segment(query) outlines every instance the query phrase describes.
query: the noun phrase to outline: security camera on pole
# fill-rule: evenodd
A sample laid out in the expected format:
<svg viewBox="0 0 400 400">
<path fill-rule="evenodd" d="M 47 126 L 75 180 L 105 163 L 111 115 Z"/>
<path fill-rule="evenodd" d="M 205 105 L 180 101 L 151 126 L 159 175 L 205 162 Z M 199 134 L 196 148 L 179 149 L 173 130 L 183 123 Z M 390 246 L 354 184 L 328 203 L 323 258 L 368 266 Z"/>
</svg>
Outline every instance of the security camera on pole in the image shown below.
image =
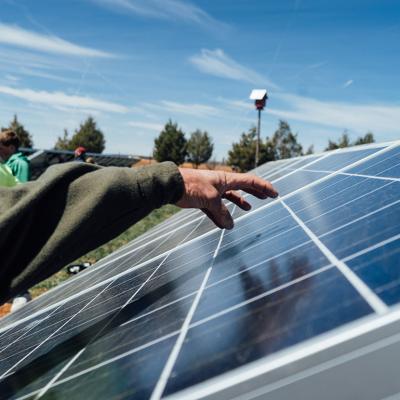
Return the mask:
<svg viewBox="0 0 400 400">
<path fill-rule="evenodd" d="M 260 135 L 260 128 L 261 114 L 261 110 L 263 110 L 266 104 L 266 102 L 268 98 L 267 91 L 264 89 L 253 89 L 250 95 L 250 99 L 255 100 L 255 106 L 258 111 L 258 116 L 257 139 L 256 144 L 255 165 L 255 169 L 258 165 L 259 159 Z"/>
</svg>

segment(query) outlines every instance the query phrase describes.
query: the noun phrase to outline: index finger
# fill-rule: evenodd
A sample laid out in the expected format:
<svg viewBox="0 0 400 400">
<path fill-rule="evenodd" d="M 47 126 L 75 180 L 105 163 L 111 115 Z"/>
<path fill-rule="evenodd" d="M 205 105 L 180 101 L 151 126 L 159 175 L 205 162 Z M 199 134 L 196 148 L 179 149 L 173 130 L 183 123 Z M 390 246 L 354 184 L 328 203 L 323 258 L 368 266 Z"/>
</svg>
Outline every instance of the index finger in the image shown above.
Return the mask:
<svg viewBox="0 0 400 400">
<path fill-rule="evenodd" d="M 226 190 L 242 190 L 246 192 L 254 195 L 261 198 L 270 197 L 274 198 L 278 196 L 278 193 L 271 183 L 257 176 L 248 174 L 234 173 L 226 173 Z"/>
</svg>

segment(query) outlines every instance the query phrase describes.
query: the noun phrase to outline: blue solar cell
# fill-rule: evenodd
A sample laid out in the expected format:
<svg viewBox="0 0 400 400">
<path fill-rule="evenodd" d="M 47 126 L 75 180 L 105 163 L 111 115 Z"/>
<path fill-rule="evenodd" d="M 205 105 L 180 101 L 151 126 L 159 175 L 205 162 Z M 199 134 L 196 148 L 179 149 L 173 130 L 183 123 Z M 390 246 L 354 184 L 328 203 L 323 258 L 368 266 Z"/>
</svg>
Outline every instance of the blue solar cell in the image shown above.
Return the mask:
<svg viewBox="0 0 400 400">
<path fill-rule="evenodd" d="M 400 199 L 397 203 L 363 219 L 350 224 L 336 231 L 321 237 L 321 241 L 339 258 L 344 258 L 390 238 L 400 233 Z"/>
<path fill-rule="evenodd" d="M 280 290 L 286 285 L 316 271 L 321 268 L 326 266 L 330 263 L 314 243 L 308 241 L 297 245 L 291 241 L 295 238 L 288 235 L 281 239 L 286 243 L 286 248 L 275 256 L 265 255 L 261 246 L 254 249 L 254 254 L 249 256 L 239 254 L 235 257 L 224 260 L 222 254 L 220 261 L 216 260 L 209 280 L 210 284 L 205 290 L 195 314 L 193 321 L 198 321 L 235 306 L 268 291 L 272 292 Z M 225 277 L 221 276 L 220 271 L 221 267 L 225 269 Z M 273 247 L 275 243 L 270 245 Z"/>
<path fill-rule="evenodd" d="M 398 199 L 398 195 L 400 188 L 400 183 L 394 182 L 385 183 L 368 180 L 364 180 L 360 185 L 356 184 L 341 192 L 328 198 L 313 203 L 308 207 L 296 213 L 306 224 L 313 232 L 320 236 L 371 213 L 394 202 Z M 352 184 L 356 180 L 362 181 L 362 178 L 351 178 Z"/>
<path fill-rule="evenodd" d="M 380 147 L 373 147 L 375 148 L 363 149 L 359 149 L 355 148 L 348 151 L 340 152 L 334 152 L 325 158 L 319 160 L 310 166 L 313 170 L 336 171 L 340 169 L 348 166 L 355 162 L 359 161 L 366 157 L 375 153 L 381 149 Z"/>
<path fill-rule="evenodd" d="M 249 267 L 269 260 L 284 252 L 309 241 L 308 237 L 283 208 L 279 203 L 270 209 L 260 212 L 258 217 L 245 219 L 238 223 L 236 229 L 224 236 L 214 266 L 213 271 L 209 279 L 209 284 L 215 283 L 241 271 L 246 264 Z"/>
<path fill-rule="evenodd" d="M 58 385 L 50 389 L 46 394 L 48 398 L 67 399 L 81 398 L 84 399 L 115 399 L 123 397 L 133 399 L 149 399 L 156 384 L 176 338 L 169 338 L 150 347 L 141 349 L 129 355 L 119 359 L 118 358 L 107 364 L 98 366 L 94 369 L 86 371 L 72 380 L 60 381 Z"/>
<path fill-rule="evenodd" d="M 283 172 L 282 179 L 276 181 L 272 180 L 273 185 L 278 191 L 281 197 L 286 195 L 313 182 L 328 175 L 328 174 L 323 172 L 305 171 L 298 171 L 294 172 L 289 170 Z M 252 209 L 254 210 L 265 205 L 274 201 L 273 199 L 269 199 L 263 200 L 252 197 L 247 197 L 246 200 L 252 205 Z M 239 209 L 238 209 L 236 214 L 238 217 L 247 213 Z M 288 177 L 284 175 L 289 174 Z"/>
<path fill-rule="evenodd" d="M 285 289 L 253 301 L 250 297 L 247 303 L 239 307 L 190 329 L 172 374 L 167 385 L 165 394 L 170 394 L 273 353 L 279 350 L 339 326 L 360 317 L 372 313 L 370 307 L 338 271 L 333 268 L 329 270 L 299 282 Z M 256 279 L 251 272 L 241 278 L 242 290 L 246 293 L 248 287 L 252 286 Z"/>
<path fill-rule="evenodd" d="M 351 169 L 346 172 L 352 173 L 386 177 L 391 177 L 400 178 L 400 146 L 398 146 L 366 162 Z"/>
<path fill-rule="evenodd" d="M 297 193 L 297 194 L 286 199 L 285 202 L 297 213 L 303 212 L 302 218 L 306 215 L 307 219 L 331 210 L 333 208 L 344 203 L 346 201 L 360 197 L 391 183 L 381 180 L 373 180 L 366 178 L 357 177 L 345 175 L 336 175 L 318 184 Z"/>
<path fill-rule="evenodd" d="M 347 261 L 347 265 L 388 305 L 393 305 L 400 302 L 400 237 L 385 245 Z"/>
</svg>

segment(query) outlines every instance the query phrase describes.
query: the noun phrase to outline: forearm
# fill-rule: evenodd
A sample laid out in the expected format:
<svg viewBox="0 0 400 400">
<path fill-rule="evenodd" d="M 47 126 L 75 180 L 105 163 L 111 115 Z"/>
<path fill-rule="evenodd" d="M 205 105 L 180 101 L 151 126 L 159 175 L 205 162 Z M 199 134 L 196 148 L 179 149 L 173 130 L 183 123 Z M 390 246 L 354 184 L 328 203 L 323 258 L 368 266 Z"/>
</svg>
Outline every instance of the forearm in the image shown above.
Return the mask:
<svg viewBox="0 0 400 400">
<path fill-rule="evenodd" d="M 7 253 L 6 261 L 1 270 L 2 293 L 8 290 L 12 293 L 24 289 L 44 279 L 78 257 L 108 241 L 148 214 L 152 210 L 170 202 L 176 202 L 182 194 L 182 180 L 177 168 L 172 162 L 136 170 L 125 168 L 99 168 L 82 166 L 72 167 L 58 175 L 50 172 L 43 182 L 37 182 L 38 188 L 33 183 L 27 184 L 28 194 L 19 198 L 15 206 L 6 211 L 15 213 L 5 223 L 5 229 L 8 228 L 8 235 L 0 243 L 0 249 L 11 249 Z"/>
</svg>

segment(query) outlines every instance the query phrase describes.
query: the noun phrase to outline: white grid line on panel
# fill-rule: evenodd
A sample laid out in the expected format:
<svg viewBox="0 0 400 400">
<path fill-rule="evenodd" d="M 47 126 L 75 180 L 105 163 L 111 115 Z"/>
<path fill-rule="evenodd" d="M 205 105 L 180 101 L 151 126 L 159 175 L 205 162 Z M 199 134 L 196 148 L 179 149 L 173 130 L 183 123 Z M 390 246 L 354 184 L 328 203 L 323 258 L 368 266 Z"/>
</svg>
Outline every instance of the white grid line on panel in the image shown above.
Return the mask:
<svg viewBox="0 0 400 400">
<path fill-rule="evenodd" d="M 346 262 L 363 255 L 371 251 L 372 251 L 392 242 L 400 239 L 400 234 L 397 234 L 397 235 L 368 247 L 368 248 L 362 250 L 352 254 L 342 259 L 343 262 Z"/>
<path fill-rule="evenodd" d="M 254 170 L 255 174 L 262 177 L 265 179 L 270 179 L 268 178 L 275 175 L 278 173 L 283 171 L 295 169 L 294 166 L 304 160 L 301 156 L 300 158 L 293 162 L 289 162 L 289 165 L 286 165 L 280 166 L 269 171 L 265 173 L 261 173 L 259 174 L 260 171 Z M 323 156 L 319 156 L 316 160 L 320 160 Z M 314 162 L 310 162 L 310 163 L 305 164 L 305 166 L 309 165 Z M 302 168 L 301 166 L 300 169 Z"/>
<path fill-rule="evenodd" d="M 163 341 L 178 335 L 179 333 L 179 329 L 160 338 L 158 338 L 147 343 L 130 350 L 104 361 L 97 364 L 60 380 L 54 383 L 51 387 L 56 387 L 93 371 L 109 364 L 117 361 L 121 359 L 150 347 Z M 16 400 L 24 400 L 33 396 L 39 393 L 43 388 L 41 388 L 20 397 Z"/>
<path fill-rule="evenodd" d="M 399 178 L 393 177 L 387 177 L 379 176 L 381 175 L 387 171 L 388 171 L 394 167 L 396 167 L 400 165 L 400 163 L 395 163 L 389 167 L 379 172 L 379 175 L 370 175 L 366 174 L 354 173 L 347 173 L 343 172 L 340 174 L 344 174 L 346 175 L 364 177 L 374 179 L 387 179 L 399 181 Z M 397 158 L 400 156 L 398 155 L 391 155 L 393 156 L 385 157 L 383 160 L 373 163 L 363 170 L 367 170 L 375 166 L 387 161 L 392 158 Z M 331 170 L 316 170 L 312 169 L 310 171 L 318 172 L 322 172 L 329 173 L 333 171 Z"/>
<path fill-rule="evenodd" d="M 400 200 L 398 200 L 362 216 L 338 227 L 324 233 L 319 237 L 323 237 L 352 224 L 379 212 L 391 206 L 400 202 Z M 265 262 L 269 261 L 287 253 L 305 245 L 312 242 L 312 240 L 308 240 L 294 247 L 259 263 L 253 265 L 246 269 L 246 271 L 254 268 L 260 265 Z M 355 253 L 357 256 L 360 252 L 363 254 L 371 250 L 387 243 L 395 239 L 391 238 L 375 245 L 369 247 L 359 252 Z M 268 238 L 257 245 L 261 245 L 269 241 L 269 240 L 296 228 L 295 226 L 281 233 Z M 219 281 L 215 282 L 211 285 L 207 286 L 208 287 L 214 286 L 237 275 L 238 273 L 229 276 Z M 182 300 L 195 294 L 196 291 L 170 303 Z M 355 257 L 353 254 L 345 258 L 347 259 L 342 259 L 342 261 L 349 260 Z M 304 222 L 306 223 L 313 220 L 313 218 Z M 349 203 L 345 203 L 341 205 L 345 205 Z M 324 214 L 320 214 L 317 218 Z M 220 240 L 219 244 L 220 246 L 221 242 Z M 118 308 L 112 310 L 111 311 L 118 309 Z M 290 217 L 288 214 L 288 218 Z M 106 314 L 102 315 L 105 316 Z"/>
<path fill-rule="evenodd" d="M 400 142 L 396 142 L 390 146 L 380 150 L 361 159 L 338 170 L 333 172 L 326 176 L 320 178 L 279 198 L 244 215 L 237 218 L 236 221 L 238 221 L 248 217 L 268 208 L 282 200 L 292 197 L 298 193 L 325 181 L 333 177 L 338 175 L 342 172 L 361 164 L 368 160 L 376 157 L 393 149 L 400 145 Z M 272 181 L 273 184 L 276 181 Z"/>
<path fill-rule="evenodd" d="M 81 286 L 87 284 L 89 280 L 98 278 L 99 273 L 103 266 L 107 266 L 109 262 L 99 265 L 94 268 L 90 268 L 86 270 L 82 275 L 74 279 L 74 281 L 68 280 L 63 282 L 55 288 L 56 290 L 64 288 L 68 286 L 80 285 Z M 141 256 L 139 260 L 134 263 L 140 264 L 145 258 L 153 253 L 169 239 L 173 234 L 173 232 L 161 239 L 159 244 L 148 253 Z M 123 262 L 129 262 L 130 258 L 129 259 L 128 255 L 145 246 L 141 246 L 141 247 L 130 252 L 117 256 L 115 260 L 119 259 L 124 258 Z M 118 267 L 118 264 L 113 268 L 107 268 L 107 274 L 108 275 Z M 58 293 L 58 295 L 64 294 L 68 298 L 68 292 L 66 293 Z M 112 278 L 109 275 L 108 278 Z M 161 254 L 165 254 L 165 252 Z M 92 285 L 93 288 L 93 282 Z"/>
<path fill-rule="evenodd" d="M 374 314 L 370 315 L 341 327 L 334 329 L 334 330 L 310 339 L 305 343 L 300 343 L 289 349 L 282 350 L 277 353 L 213 378 L 172 395 L 168 396 L 165 400 L 195 400 L 218 394 L 222 395 L 224 390 L 258 377 L 274 370 L 291 364 L 302 359 L 348 341 L 364 334 L 378 329 L 400 320 L 400 307 L 396 307 L 390 312 L 382 315 Z"/>
<path fill-rule="evenodd" d="M 304 190 L 314 186 L 331 178 L 366 161 L 372 159 L 393 149 L 400 145 L 400 141 L 392 142 L 386 147 L 382 148 L 374 153 L 369 155 L 334 172 L 324 177 L 318 179 L 278 199 L 247 213 L 244 215 L 239 217 L 234 221 L 238 221 L 253 215 L 267 208 L 278 203 L 279 201 L 287 199 Z M 55 307 L 61 304 L 64 304 L 71 299 L 75 298 L 108 282 L 106 281 L 95 285 L 78 293 L 47 307 L 43 310 L 37 311 L 30 316 L 23 318 L 19 321 L 15 321 L 9 325 L 0 329 L 0 333 L 11 328 L 16 325 L 44 312 L 51 308 Z M 215 228 L 187 242 L 175 247 L 174 250 L 190 245 L 194 242 L 211 235 L 219 229 Z M 117 275 L 116 278 L 123 276 L 144 265 L 158 258 L 160 258 L 165 254 L 161 254 L 153 259 L 148 260 L 144 263 L 133 267 Z M 375 146 L 368 146 L 358 149 L 352 149 L 347 151 L 357 151 L 371 147 L 371 148 L 380 147 L 379 144 Z M 329 154 L 333 154 L 338 150 L 335 150 Z M 343 152 L 347 149 L 342 149 L 339 151 Z"/>
<path fill-rule="evenodd" d="M 184 244 L 184 238 L 181 243 L 172 249 L 158 255 L 128 269 L 93 285 L 89 288 L 83 289 L 79 292 L 71 295 L 70 296 L 55 303 L 46 307 L 42 310 L 38 310 L 29 316 L 22 318 L 18 321 L 15 321 L 9 325 L 3 328 L 0 328 L 0 333 L 1 333 L 19 324 L 37 316 L 40 315 L 46 311 L 64 304 L 81 296 L 82 295 L 100 287 L 106 284 L 110 281 L 115 280 L 144 266 L 156 260 L 161 259 L 173 251 L 187 246 L 187 244 L 191 243 L 199 238 L 203 238 L 209 236 L 217 231 L 215 228 L 214 230 L 206 233 L 197 238 L 195 238 Z M 198 225 L 185 237 L 188 237 L 199 226 L 202 221 L 199 221 Z"/>
<path fill-rule="evenodd" d="M 85 283 L 85 278 L 93 278 L 89 275 L 94 273 L 98 274 L 100 270 L 111 263 L 123 258 L 125 262 L 129 260 L 128 256 L 133 253 L 135 253 L 145 247 L 154 242 L 163 238 L 162 242 L 149 253 L 141 257 L 141 259 L 134 264 L 140 264 L 143 259 L 150 254 L 151 254 L 160 246 L 164 243 L 177 231 L 185 227 L 198 220 L 200 220 L 196 227 L 196 229 L 205 218 L 205 214 L 200 216 L 181 226 L 165 233 L 159 237 L 153 239 L 137 247 L 127 250 L 135 244 L 132 242 L 122 248 L 117 250 L 114 254 L 115 258 L 111 259 L 111 255 L 104 258 L 97 263 L 93 268 L 88 269 L 83 273 L 74 278 L 74 282 L 68 280 L 61 283 L 52 291 L 53 295 L 57 291 L 62 290 L 64 287 L 73 285 L 77 283 L 81 284 Z M 49 292 L 48 291 L 42 295 L 47 297 Z M 170 250 L 168 250 L 161 254 L 164 255 Z M 94 287 L 93 284 L 89 290 Z M 157 256 L 156 257 L 151 260 L 154 260 Z M 106 279 L 111 279 L 110 277 Z"/>
<path fill-rule="evenodd" d="M 392 184 L 394 182 L 390 182 L 378 188 L 377 188 L 357 197 L 353 198 L 349 201 L 342 203 L 336 207 L 332 208 L 327 211 L 305 221 L 307 223 L 315 220 L 325 215 L 329 214 L 338 209 L 360 199 L 380 190 L 385 187 Z M 353 220 L 349 221 L 349 222 L 323 234 L 323 236 L 347 226 L 364 218 L 374 214 L 397 203 L 396 201 L 378 209 L 372 212 Z M 350 186 L 322 199 L 308 205 L 308 206 L 296 211 L 298 213 L 305 210 L 310 208 L 315 205 L 329 198 L 336 196 L 341 193 L 341 192 L 358 185 L 358 182 L 357 184 Z M 246 248 L 242 251 L 244 252 L 248 251 L 257 246 L 280 235 L 285 234 L 297 228 L 297 225 L 282 232 L 271 237 L 269 237 L 262 241 Z M 239 242 L 256 232 L 256 231 L 252 232 L 237 239 L 236 242 Z M 282 218 L 279 222 L 282 222 L 285 218 L 290 218 L 290 214 L 286 217 Z M 236 243 L 233 240 L 231 244 Z M 221 247 L 224 248 L 225 246 Z"/>
<path fill-rule="evenodd" d="M 275 183 L 280 181 L 285 178 L 294 174 L 296 172 L 305 170 L 304 169 L 304 168 L 314 164 L 330 156 L 332 154 L 324 154 L 324 155 L 317 159 L 310 162 L 304 165 L 299 168 L 292 170 L 289 168 L 285 168 L 284 170 L 286 169 L 292 171 L 272 181 L 272 183 Z M 301 160 L 302 159 L 298 160 L 301 161 Z"/>
<path fill-rule="evenodd" d="M 114 314 L 113 314 L 109 320 L 99 331 L 89 342 L 86 346 L 77 352 L 70 360 L 64 368 L 52 378 L 46 386 L 40 391 L 38 395 L 35 399 L 42 397 L 51 387 L 67 370 L 80 356 L 92 342 L 94 342 L 99 336 L 120 313 L 133 299 L 148 282 L 151 278 L 158 270 L 164 263 L 168 256 L 163 259 L 163 260 L 154 270 L 149 276 L 130 297 L 121 307 L 118 307 L 118 311 Z"/>
<path fill-rule="evenodd" d="M 360 177 L 365 178 L 374 179 L 387 180 L 400 182 L 400 178 L 392 177 L 377 176 L 360 174 L 350 173 L 343 172 L 342 174 L 345 175 Z"/>
<path fill-rule="evenodd" d="M 330 234 L 346 227 L 354 223 L 369 217 L 370 216 L 378 213 L 399 203 L 400 201 L 400 200 L 396 200 L 396 201 L 390 203 L 377 209 L 355 219 L 349 222 L 331 230 L 320 235 L 320 237 L 324 237 Z"/>
<path fill-rule="evenodd" d="M 196 295 L 189 311 L 186 317 L 174 346 L 163 369 L 159 379 L 151 395 L 150 400 L 156 400 L 160 399 L 164 391 L 173 368 L 176 362 L 190 326 L 191 322 L 207 283 L 213 267 L 215 259 L 218 253 L 219 248 L 222 241 L 225 230 L 222 230 L 218 244 L 213 256 L 211 264 L 207 270 L 200 287 Z"/>
<path fill-rule="evenodd" d="M 42 397 L 50 388 L 61 376 L 79 357 L 86 349 L 90 344 L 96 340 L 99 336 L 110 324 L 120 313 L 135 297 L 151 279 L 165 262 L 168 257 L 170 253 L 165 256 L 165 257 L 161 262 L 147 278 L 139 287 L 119 309 L 89 342 L 89 343 L 76 354 L 59 373 L 54 376 L 46 386 L 39 393 L 37 398 Z M 187 234 L 186 238 L 195 230 L 196 230 L 200 222 L 193 229 L 193 230 Z"/>
<path fill-rule="evenodd" d="M 362 171 L 364 171 L 376 166 L 391 159 L 397 157 L 398 159 L 399 155 L 400 154 L 394 154 L 396 155 L 391 155 L 379 161 L 375 162 L 374 162 L 371 164 L 366 168 L 362 169 Z"/>
<path fill-rule="evenodd" d="M 388 308 L 384 302 L 349 268 L 345 263 L 337 258 L 320 240 L 304 223 L 283 200 L 281 200 L 282 204 L 289 212 L 295 220 L 302 228 L 327 258 L 333 264 L 337 267 L 352 285 L 375 311 L 379 314 L 387 313 Z"/>
<path fill-rule="evenodd" d="M 71 358 L 67 364 L 45 385 L 34 398 L 33 400 L 36 400 L 42 397 L 48 390 L 59 378 L 75 361 L 81 354 L 85 351 L 86 347 L 80 350 L 75 356 Z"/>
<path fill-rule="evenodd" d="M 341 175 L 351 176 L 363 178 L 391 181 L 395 181 L 399 182 L 400 178 L 392 177 L 387 177 L 375 175 L 368 175 L 342 172 L 338 174 Z M 334 171 L 324 170 L 305 169 L 305 171 L 310 172 L 322 173 L 326 173 L 330 174 Z M 383 170 L 382 173 L 384 172 Z"/>
<path fill-rule="evenodd" d="M 193 328 L 203 324 L 220 317 L 254 302 L 280 291 L 312 277 L 320 274 L 334 267 L 333 265 L 329 264 L 309 273 L 303 275 L 297 278 L 285 283 L 251 298 L 251 299 L 246 300 L 211 315 L 191 324 L 190 328 Z"/>
<path fill-rule="evenodd" d="M 63 380 L 59 383 L 63 383 L 69 380 L 82 375 L 95 369 L 103 366 L 120 359 L 133 353 L 176 335 L 180 332 L 176 331 L 169 334 L 164 337 L 160 338 L 134 349 L 132 349 L 127 352 L 112 358 L 103 362 L 98 365 L 89 368 Z M 298 282 L 300 280 L 304 280 L 311 276 L 324 271 L 333 267 L 334 266 L 330 265 L 324 267 L 305 276 L 299 278 L 295 281 L 288 282 L 281 287 L 273 289 L 267 293 L 261 294 L 255 299 L 251 299 L 245 302 L 240 306 L 245 306 L 250 300 L 250 302 L 258 300 L 260 296 L 260 298 L 287 287 Z M 391 242 L 400 238 L 400 234 L 391 238 L 369 247 L 361 252 L 353 253 L 355 254 L 348 257 L 342 260 L 349 260 L 365 253 L 373 250 L 377 248 L 385 245 Z M 191 324 L 190 328 L 192 328 L 206 322 L 221 315 L 213 315 L 195 323 Z M 38 392 L 38 391 L 31 393 L 28 397 Z M 228 311 L 233 311 L 236 307 L 235 308 Z M 208 286 L 207 287 L 213 286 L 215 284 Z M 312 243 L 310 241 L 306 243 Z M 254 266 L 250 267 L 253 268 Z"/>
<path fill-rule="evenodd" d="M 175 331 L 162 337 L 121 354 L 82 371 L 64 379 L 55 384 L 54 386 L 63 383 L 115 361 L 155 344 L 174 336 L 178 334 L 181 331 Z M 244 306 L 251 302 L 255 301 L 270 294 L 299 282 L 300 281 L 329 269 L 333 268 L 333 265 L 328 265 L 308 274 L 286 283 L 277 288 L 273 289 L 247 301 L 240 303 L 240 306 Z M 357 252 L 341 261 L 348 260 L 358 257 L 358 256 L 366 253 L 400 238 L 400 234 L 388 239 L 367 248 L 361 252 Z M 213 315 L 190 325 L 190 329 L 201 324 L 199 323 L 205 323 L 212 319 L 216 318 L 222 314 L 213 314 Z M 38 390 L 21 398 L 21 400 L 31 396 L 39 392 Z M 237 306 L 233 306 L 228 312 L 237 308 Z M 312 242 L 311 240 L 301 245 L 301 246 Z M 195 292 L 191 294 L 184 297 L 188 297 L 195 294 Z M 399 320 L 400 318 L 400 306 L 399 308 Z M 388 319 L 392 322 L 392 317 Z M 342 329 L 343 328 L 339 328 L 334 331 Z M 227 309 L 222 312 L 223 313 L 229 309 Z M 389 312 L 389 316 L 393 314 Z M 133 321 L 127 321 L 127 323 L 132 322 Z M 210 287 L 214 285 L 205 286 Z M 253 266 L 249 268 L 255 267 Z"/>
<path fill-rule="evenodd" d="M 197 308 L 201 295 L 202 295 L 212 269 L 211 265 L 207 271 L 200 287 L 180 331 L 179 335 L 164 367 L 160 377 L 151 395 L 150 400 L 160 399 L 165 389 L 168 380 L 177 359 L 180 351 L 182 347 L 188 331 L 190 323 Z"/>
<path fill-rule="evenodd" d="M 284 289 L 325 271 L 334 268 L 334 266 L 330 264 L 316 270 L 270 290 L 250 299 L 205 318 L 189 325 L 187 330 L 196 327 L 235 310 L 268 296 L 280 290 Z M 181 333 L 182 333 L 182 329 L 178 331 L 175 331 L 136 348 L 130 350 L 120 355 L 111 358 L 95 365 L 54 383 L 51 387 L 54 387 L 83 375 L 113 362 L 137 352 L 141 350 L 168 339 Z M 24 399 L 38 393 L 42 389 L 39 389 L 19 399 L 20 400 Z"/>
<path fill-rule="evenodd" d="M 398 201 L 389 204 L 362 216 L 338 227 L 324 233 L 319 237 L 323 237 L 352 224 L 370 216 L 387 208 L 397 203 Z M 315 217 L 307 220 L 306 219 L 305 223 L 312 221 L 338 208 L 339 208 L 370 194 L 377 190 L 380 190 L 380 188 L 375 189 L 375 190 L 353 199 L 349 202 L 343 203 L 339 206 Z M 256 245 L 261 245 L 278 236 L 287 233 L 292 230 L 296 229 L 297 226 L 294 226 L 279 234 L 269 237 L 262 241 Z M 285 254 L 309 242 L 309 240 L 299 245 L 280 254 L 281 255 Z M 275 258 L 279 256 L 279 253 L 278 255 L 270 257 L 267 261 Z M 259 265 L 260 263 L 250 267 L 249 270 Z M 245 235 L 236 241 L 239 241 L 246 237 Z M 189 294 L 181 298 L 183 299 L 193 294 Z M 219 283 L 220 281 L 213 283 L 214 285 Z M 392 184 L 391 182 L 382 187 Z M 229 277 L 222 279 L 224 280 L 229 279 Z M 243 251 L 249 250 L 251 248 L 248 248 Z M 290 215 L 288 214 L 287 218 L 290 218 Z M 308 208 L 309 207 L 305 207 L 301 210 Z M 226 245 L 221 247 L 224 248 Z M 230 245 L 234 243 L 233 241 Z M 356 186 L 356 184 L 352 186 Z M 250 247 L 253 248 L 254 246 Z"/>
<path fill-rule="evenodd" d="M 5 346 L 1 348 L 0 349 L 0 354 L 12 345 L 19 341 L 26 336 L 35 328 L 44 321 L 45 321 L 51 317 L 54 314 L 61 308 L 61 305 L 52 310 L 52 311 L 49 315 L 44 318 L 41 319 L 35 323 L 30 327 L 22 334 L 17 338 L 9 343 Z"/>
<path fill-rule="evenodd" d="M 187 237 L 192 233 L 193 233 L 200 223 L 199 221 L 199 224 L 195 227 L 193 228 L 191 232 L 188 233 L 186 237 Z M 161 264 L 163 264 L 166 258 L 166 256 L 161 262 Z M 103 289 L 102 293 L 110 286 L 109 284 L 105 289 Z M 115 282 L 116 280 L 116 278 L 111 281 L 111 282 Z M 114 310 L 118 310 L 120 307 L 118 307 Z M 61 307 L 63 305 L 60 305 L 57 309 Z M 65 318 L 66 321 L 69 318 Z M 157 268 L 158 268 L 161 266 L 159 265 Z M 52 313 L 53 314 L 55 311 L 52 312 Z M 105 316 L 107 313 L 103 315 Z M 181 240 L 185 240 L 185 237 L 184 239 Z M 56 337 L 59 335 L 54 336 Z M 85 307 L 86 309 L 86 306 Z M 90 310 L 90 307 L 89 308 Z"/>
<path fill-rule="evenodd" d="M 59 331 L 67 324 L 85 309 L 99 296 L 114 282 L 112 280 L 106 287 L 90 300 L 87 304 L 71 317 L 51 334 L 39 344 L 36 346 L 29 352 L 11 367 L 4 373 L 0 376 L 0 380 L 1 379 L 7 375 L 12 371 L 28 357 L 32 354 L 44 344 L 49 340 Z"/>
<path fill-rule="evenodd" d="M 163 234 L 159 237 L 153 239 L 137 247 L 132 249 L 127 252 L 105 262 L 99 265 L 94 268 L 87 269 L 81 279 L 88 277 L 92 273 L 97 272 L 101 269 L 108 265 L 112 262 L 118 261 L 119 259 L 127 257 L 128 255 L 136 252 L 152 243 L 161 239 L 163 239 L 157 248 L 168 240 L 171 235 L 177 231 L 191 224 L 199 219 L 200 220 L 194 229 L 196 229 L 205 218 L 202 214 L 201 216 L 179 227 L 167 232 Z M 145 254 L 136 264 L 140 264 L 141 260 L 146 256 Z M 169 250 L 161 254 L 165 254 L 171 250 Z M 156 248 L 149 253 L 150 255 Z M 79 278 L 79 275 L 76 281 L 77 282 Z M 69 283 L 67 280 L 65 284 Z M 62 285 L 58 286 L 62 288 Z M 191 233 L 194 231 L 192 229 Z M 185 236 L 188 237 L 189 235 Z"/>
<path fill-rule="evenodd" d="M 257 263 L 250 266 L 244 269 L 240 272 L 230 275 L 215 282 L 209 285 L 206 285 L 206 289 L 208 289 L 218 285 L 219 284 L 237 276 L 243 273 L 251 270 L 274 259 L 289 253 L 292 251 L 297 249 L 308 244 L 313 243 L 311 239 L 305 242 L 293 247 L 274 256 L 269 257 L 269 258 Z M 143 317 L 148 315 L 163 308 L 167 307 L 171 305 L 187 298 L 191 296 L 194 296 L 196 292 L 193 292 L 169 303 L 139 317 L 137 317 L 120 325 L 123 326 L 132 323 Z"/>
</svg>

